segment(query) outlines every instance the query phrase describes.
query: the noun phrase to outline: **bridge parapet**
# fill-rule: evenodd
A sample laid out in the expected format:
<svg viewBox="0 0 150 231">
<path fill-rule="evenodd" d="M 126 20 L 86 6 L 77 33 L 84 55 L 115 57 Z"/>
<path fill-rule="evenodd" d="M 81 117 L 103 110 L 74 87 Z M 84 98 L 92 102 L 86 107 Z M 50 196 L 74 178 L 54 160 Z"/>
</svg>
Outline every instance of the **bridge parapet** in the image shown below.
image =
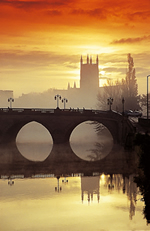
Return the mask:
<svg viewBox="0 0 150 231">
<path fill-rule="evenodd" d="M 43 125 L 50 133 L 53 139 L 53 143 L 62 143 L 69 142 L 70 136 L 75 127 L 84 122 L 89 121 L 95 121 L 101 123 L 108 128 L 112 135 L 115 143 L 119 143 L 124 144 L 125 141 L 128 134 L 134 131 L 134 129 L 130 121 L 117 112 L 111 111 L 92 110 L 80 109 L 75 109 L 77 110 L 71 109 L 64 110 L 58 109 L 41 109 L 31 108 L 33 109 L 27 108 L 16 108 L 10 109 L 0 109 L 0 143 L 13 141 L 14 143 L 18 133 L 22 127 L 30 122 L 34 121 L 39 123 Z"/>
</svg>

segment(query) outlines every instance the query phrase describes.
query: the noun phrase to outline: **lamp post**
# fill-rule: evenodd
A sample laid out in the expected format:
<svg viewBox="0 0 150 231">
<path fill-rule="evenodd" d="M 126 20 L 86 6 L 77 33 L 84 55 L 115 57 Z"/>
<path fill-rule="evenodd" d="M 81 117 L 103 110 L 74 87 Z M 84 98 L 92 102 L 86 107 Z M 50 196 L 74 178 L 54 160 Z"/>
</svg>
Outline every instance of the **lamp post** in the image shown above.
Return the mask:
<svg viewBox="0 0 150 231">
<path fill-rule="evenodd" d="M 148 109 L 148 99 L 149 101 L 148 96 L 148 79 L 150 75 L 148 75 L 147 78 L 147 121 L 149 116 Z"/>
<path fill-rule="evenodd" d="M 63 98 L 62 101 L 63 104 L 64 102 L 64 108 L 65 110 L 66 103 L 69 101 L 65 98 Z"/>
<path fill-rule="evenodd" d="M 8 97 L 8 102 L 10 102 L 10 108 L 12 108 L 12 102 L 14 102 L 14 99 L 10 97 L 9 99 Z"/>
<path fill-rule="evenodd" d="M 124 116 L 124 104 L 125 100 L 123 96 L 122 101 L 123 109 L 122 113 Z"/>
<path fill-rule="evenodd" d="M 113 102 L 113 97 L 112 99 L 111 97 L 107 99 L 107 103 L 110 107 L 110 112 L 111 110 L 111 106 Z"/>
<path fill-rule="evenodd" d="M 58 94 L 54 97 L 55 99 L 56 101 L 57 99 L 57 108 L 59 108 L 59 100 L 61 100 L 61 96 Z"/>
</svg>

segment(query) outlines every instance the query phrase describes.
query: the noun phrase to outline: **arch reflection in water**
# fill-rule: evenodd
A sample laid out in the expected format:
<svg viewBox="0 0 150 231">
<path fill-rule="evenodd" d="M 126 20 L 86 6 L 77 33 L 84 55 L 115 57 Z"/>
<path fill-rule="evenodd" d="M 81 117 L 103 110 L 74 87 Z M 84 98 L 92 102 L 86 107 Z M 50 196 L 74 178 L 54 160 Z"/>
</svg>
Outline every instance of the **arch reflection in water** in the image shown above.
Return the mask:
<svg viewBox="0 0 150 231">
<path fill-rule="evenodd" d="M 14 224 L 17 230 L 22 230 L 22 225 L 27 230 L 31 230 L 34 226 L 34 230 L 61 230 L 66 231 L 66 221 L 68 230 L 80 230 L 84 225 L 84 230 L 90 231 L 93 230 L 99 230 L 99 226 L 103 230 L 119 230 L 131 230 L 128 228 L 132 226 L 132 230 L 149 230 L 145 223 L 147 223 L 142 218 L 142 203 L 140 202 L 134 203 L 138 198 L 136 185 L 133 181 L 134 175 L 125 174 L 126 176 L 120 174 L 89 176 L 78 176 L 76 174 L 72 177 L 68 176 L 68 184 L 63 184 L 62 179 L 64 179 L 60 177 L 59 187 L 62 187 L 61 193 L 56 195 L 55 188 L 57 184 L 57 177 L 51 177 L 47 179 L 33 179 L 29 178 L 25 180 L 23 179 L 15 179 L 15 183 L 13 188 L 9 188 L 6 180 L 0 180 L 0 185 L 3 190 L 0 191 L 1 207 L 2 213 L 0 213 L 1 225 L 2 230 L 10 231 Z M 112 190 L 109 189 L 110 181 L 114 186 Z M 21 214 L 20 211 L 20 203 L 18 203 L 18 198 L 21 203 Z M 40 220 L 42 222 L 35 222 L 35 216 L 36 220 Z M 19 217 L 19 222 L 14 217 Z M 8 216 L 9 218 L 9 223 L 7 224 Z M 51 218 L 49 214 L 53 214 Z M 29 220 L 32 222 L 25 222 Z M 88 204 L 90 206 L 84 206 Z"/>
<path fill-rule="evenodd" d="M 46 128 L 42 125 L 36 122 L 31 122 L 24 126 L 19 132 L 16 139 L 16 144 L 19 151 L 23 156 L 29 160 L 36 161 L 44 161 L 49 155 L 52 149 L 53 142 L 50 134 Z"/>
<path fill-rule="evenodd" d="M 95 161 L 100 160 L 107 156 L 110 152 L 113 146 L 113 140 L 112 136 L 106 127 L 101 124 L 95 123 L 96 122 L 87 121 L 89 122 L 84 122 L 76 127 L 73 131 L 70 138 L 70 144 L 72 149 L 78 157 L 79 157 L 84 160 L 91 161 Z M 98 131 L 97 129 L 98 126 Z"/>
</svg>

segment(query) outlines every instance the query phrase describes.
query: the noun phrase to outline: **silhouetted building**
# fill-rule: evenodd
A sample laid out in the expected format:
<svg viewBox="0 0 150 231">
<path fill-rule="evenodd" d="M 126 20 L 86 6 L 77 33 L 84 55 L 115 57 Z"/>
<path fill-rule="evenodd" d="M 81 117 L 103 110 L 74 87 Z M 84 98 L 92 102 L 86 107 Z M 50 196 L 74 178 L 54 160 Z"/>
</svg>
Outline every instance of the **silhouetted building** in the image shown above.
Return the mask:
<svg viewBox="0 0 150 231">
<path fill-rule="evenodd" d="M 80 90 L 85 93 L 87 94 L 87 92 L 90 93 L 88 92 L 94 93 L 98 91 L 99 87 L 99 76 L 98 57 L 97 55 L 96 62 L 97 63 L 92 63 L 92 58 L 91 56 L 89 61 L 89 56 L 87 56 L 87 63 L 83 63 L 83 60 L 81 55 L 80 66 Z"/>
<path fill-rule="evenodd" d="M 93 63 L 91 57 L 90 60 L 88 54 L 87 57 L 86 63 L 83 62 L 83 59 L 81 55 L 80 64 L 80 87 L 78 88 L 77 89 L 76 84 L 74 81 L 74 85 L 72 88 L 68 82 L 67 96 L 69 100 L 70 99 L 73 103 L 75 108 L 76 107 L 80 107 L 93 108 L 97 107 L 95 106 L 97 102 L 97 96 L 99 88 L 99 62 L 98 57 L 97 55 L 96 62 L 97 63 Z"/>
<path fill-rule="evenodd" d="M 50 107 L 55 107 L 56 103 L 57 102 L 53 100 L 56 94 L 62 95 L 60 96 L 68 99 L 68 104 L 67 102 L 66 108 L 91 108 L 96 108 L 97 100 L 97 96 L 99 88 L 99 62 L 98 57 L 97 55 L 96 62 L 97 63 L 92 63 L 92 58 L 90 58 L 90 60 L 88 55 L 87 58 L 86 63 L 83 62 L 82 56 L 81 55 L 80 66 L 80 87 L 76 87 L 76 83 L 75 81 L 72 87 L 69 82 L 68 85 L 67 89 L 49 89 L 48 91 L 41 93 L 22 94 L 22 96 L 18 98 L 15 102 L 16 107 L 20 107 L 20 106 L 24 105 L 24 107 L 41 107 L 40 105 L 41 103 L 42 107 L 47 107 L 47 105 L 50 105 Z M 60 101 L 60 103 L 59 107 L 63 109 L 63 106 Z M 51 98 L 51 103 L 50 101 Z"/>
</svg>

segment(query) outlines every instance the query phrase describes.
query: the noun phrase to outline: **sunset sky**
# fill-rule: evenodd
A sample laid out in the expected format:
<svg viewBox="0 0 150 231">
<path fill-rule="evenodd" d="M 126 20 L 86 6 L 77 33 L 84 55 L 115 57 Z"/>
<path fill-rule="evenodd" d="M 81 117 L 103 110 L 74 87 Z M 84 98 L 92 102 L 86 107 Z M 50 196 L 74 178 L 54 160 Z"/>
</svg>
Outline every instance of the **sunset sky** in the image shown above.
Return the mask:
<svg viewBox="0 0 150 231">
<path fill-rule="evenodd" d="M 82 54 L 85 63 L 87 54 L 93 56 L 94 63 L 98 54 L 99 58 L 99 64 L 101 83 L 101 87 L 107 78 L 116 79 L 124 78 L 126 74 L 127 62 L 127 54 L 131 53 L 134 61 L 139 88 L 139 94 L 146 93 L 146 76 L 150 74 L 150 5 L 150 0 L 137 1 L 121 0 L 48 0 L 0 0 L 0 26 L 1 30 L 0 43 L 0 90 L 13 90 L 16 98 L 23 93 L 36 92 L 42 92 L 52 88 L 66 89 L 69 81 L 72 87 L 75 81 L 78 88 L 79 87 L 80 67 L 80 58 Z"/>
</svg>

